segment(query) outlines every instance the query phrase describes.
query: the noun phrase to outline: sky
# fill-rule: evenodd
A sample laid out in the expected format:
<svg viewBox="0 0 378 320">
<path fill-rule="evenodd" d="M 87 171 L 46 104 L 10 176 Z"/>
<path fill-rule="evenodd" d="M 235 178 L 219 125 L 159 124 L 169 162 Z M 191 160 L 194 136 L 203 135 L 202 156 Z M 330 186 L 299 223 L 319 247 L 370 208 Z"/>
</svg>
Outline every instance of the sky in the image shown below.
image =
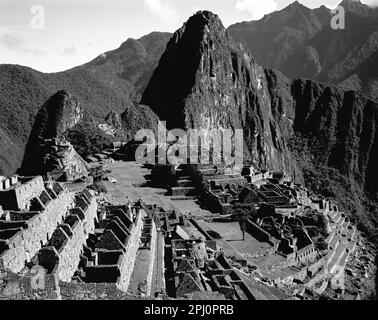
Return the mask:
<svg viewBox="0 0 378 320">
<path fill-rule="evenodd" d="M 174 32 L 193 14 L 199 10 L 209 10 L 219 15 L 225 27 L 237 22 L 256 20 L 271 12 L 282 9 L 295 0 L 0 0 L 0 64 L 5 63 L 19 64 L 30 67 L 43 72 L 53 72 L 62 71 L 90 61 L 102 53 L 118 48 L 121 44 L 129 38 L 137 39 L 153 31 L 161 31 Z M 304 5 L 311 8 L 315 8 L 324 5 L 334 9 L 341 0 L 298 0 Z M 363 3 L 378 5 L 378 0 L 362 0 Z"/>
</svg>

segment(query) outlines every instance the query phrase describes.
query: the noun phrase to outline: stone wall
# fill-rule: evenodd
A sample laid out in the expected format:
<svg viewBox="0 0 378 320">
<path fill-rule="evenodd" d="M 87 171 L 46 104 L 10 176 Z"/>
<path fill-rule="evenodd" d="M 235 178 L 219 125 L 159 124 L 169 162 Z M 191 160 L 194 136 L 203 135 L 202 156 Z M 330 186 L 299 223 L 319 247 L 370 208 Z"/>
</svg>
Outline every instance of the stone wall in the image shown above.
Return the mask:
<svg viewBox="0 0 378 320">
<path fill-rule="evenodd" d="M 306 263 L 313 260 L 317 255 L 317 251 L 312 243 L 304 248 L 301 249 L 297 251 L 296 255 L 297 261 L 302 263 Z"/>
<path fill-rule="evenodd" d="M 0 272 L 0 300 L 74 300 L 123 300 L 137 299 L 135 297 L 118 290 L 115 283 L 102 283 L 98 284 L 90 283 L 70 283 L 59 281 L 52 275 L 47 275 L 42 283 L 39 284 L 40 288 L 33 288 L 33 275 L 31 274 L 22 276 L 9 272 Z M 138 301 L 144 298 L 138 297 L 137 296 Z"/>
<path fill-rule="evenodd" d="M 122 291 L 126 292 L 129 285 L 131 274 L 132 276 L 133 268 L 135 261 L 136 255 L 140 245 L 140 240 L 143 227 L 143 215 L 145 215 L 144 210 L 138 208 L 137 216 L 135 221 L 132 227 L 131 234 L 128 240 L 126 247 L 125 253 L 123 256 L 119 266 L 120 268 L 121 275 L 117 283 L 117 287 Z"/>
<path fill-rule="evenodd" d="M 250 220 L 247 220 L 246 227 L 247 232 L 249 233 L 258 240 L 261 241 L 269 243 L 271 243 L 270 238 L 271 238 L 270 234 L 256 224 Z"/>
<path fill-rule="evenodd" d="M 64 281 L 69 282 L 76 271 L 80 261 L 80 256 L 83 247 L 90 233 L 94 232 L 95 226 L 95 220 L 97 216 L 97 202 L 95 198 L 87 199 L 83 194 L 79 196 L 86 201 L 88 205 L 84 211 L 80 208 L 75 208 L 70 210 L 70 215 L 67 216 L 63 224 L 56 229 L 50 241 L 50 247 L 43 248 L 39 253 L 38 258 L 40 265 L 47 268 L 51 261 L 51 255 L 55 255 L 55 266 L 51 267 L 57 275 L 58 279 Z"/>
<path fill-rule="evenodd" d="M 18 181 L 18 176 L 13 176 L 10 178 L 8 178 L 0 176 L 0 191 L 5 190 L 15 185 Z"/>
<path fill-rule="evenodd" d="M 42 245 L 46 245 L 56 228 L 62 221 L 67 213 L 67 209 L 73 204 L 73 195 L 67 192 L 61 191 L 54 200 L 50 200 L 44 207 L 42 211 L 31 213 L 32 217 L 24 222 L 27 224 L 27 228 L 18 230 L 12 237 L 7 239 L 6 242 L 8 249 L 0 255 L 0 268 L 7 269 L 16 273 L 21 271 L 24 267 L 25 263 L 35 256 L 42 247 Z M 13 212 L 13 220 L 23 221 L 25 216 L 29 218 L 31 212 L 24 212 Z"/>
<path fill-rule="evenodd" d="M 142 244 L 138 251 L 134 266 L 133 267 L 133 272 L 128 289 L 128 293 L 136 293 L 139 295 L 147 296 L 151 296 L 152 286 L 152 281 L 155 264 L 155 260 L 157 245 L 157 235 L 155 223 L 152 219 L 145 219 L 144 223 L 144 227 L 142 233 Z"/>
<path fill-rule="evenodd" d="M 165 271 L 165 240 L 163 236 L 159 234 L 157 234 L 157 242 L 156 263 L 156 267 L 154 271 L 158 274 L 156 276 L 158 277 L 159 281 L 155 290 L 158 291 L 162 292 L 166 292 Z"/>
<path fill-rule="evenodd" d="M 329 274 L 327 268 L 322 268 L 324 269 L 320 269 L 318 273 L 311 278 L 305 285 L 311 288 L 311 287 L 320 282 L 324 281 L 325 279 L 328 275 Z"/>
<path fill-rule="evenodd" d="M 21 210 L 26 209 L 31 199 L 39 196 L 44 189 L 44 184 L 43 180 L 41 176 L 31 178 L 27 178 L 19 177 L 19 183 L 14 185 L 9 189 L 10 185 L 8 182 L 8 186 L 7 190 L 0 190 L 0 204 L 4 210 Z M 9 181 L 9 179 L 5 180 Z"/>
<path fill-rule="evenodd" d="M 308 272 L 307 268 L 303 268 L 298 271 L 298 272 L 293 275 L 293 279 L 298 280 L 303 282 L 306 279 Z"/>
<path fill-rule="evenodd" d="M 151 294 L 152 280 L 153 276 L 154 266 L 156 251 L 157 241 L 156 243 L 157 238 L 157 234 L 156 227 L 154 221 L 155 220 L 152 220 L 151 227 L 151 236 L 150 249 L 149 247 L 150 253 L 149 262 L 148 266 L 147 279 L 146 278 L 147 284 L 147 296 L 150 296 Z"/>
<path fill-rule="evenodd" d="M 316 274 L 321 268 L 326 267 L 326 259 L 327 258 L 323 257 L 317 261 L 309 266 L 308 269 L 309 276 L 312 276 Z"/>
</svg>

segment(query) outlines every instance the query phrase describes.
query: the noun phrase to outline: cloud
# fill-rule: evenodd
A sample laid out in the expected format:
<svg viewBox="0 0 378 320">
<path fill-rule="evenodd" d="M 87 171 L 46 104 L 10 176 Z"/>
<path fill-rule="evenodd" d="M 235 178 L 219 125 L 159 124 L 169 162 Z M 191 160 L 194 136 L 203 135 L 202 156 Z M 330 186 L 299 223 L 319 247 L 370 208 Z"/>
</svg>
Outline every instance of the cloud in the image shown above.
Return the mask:
<svg viewBox="0 0 378 320">
<path fill-rule="evenodd" d="M 0 45 L 1 45 L 9 49 L 10 50 L 16 50 L 21 49 L 24 44 L 24 41 L 23 41 L 17 37 L 10 34 L 4 33 L 0 35 Z"/>
<path fill-rule="evenodd" d="M 257 20 L 262 18 L 264 15 L 276 10 L 277 8 L 277 3 L 273 0 L 238 0 L 235 5 L 238 10 L 243 11 L 248 11 L 251 15 L 253 20 Z"/>
<path fill-rule="evenodd" d="M 47 55 L 48 54 L 44 51 L 36 49 L 37 50 L 33 49 L 25 49 L 23 50 L 22 51 L 22 52 L 27 54 L 31 54 L 35 56 L 39 57 Z"/>
<path fill-rule="evenodd" d="M 378 6 L 378 0 L 363 0 L 362 2 L 369 5 L 374 6 Z"/>
<path fill-rule="evenodd" d="M 28 47 L 25 41 L 21 39 L 17 36 L 7 33 L 0 29 L 0 47 L 1 47 L 13 52 L 17 52 L 27 54 L 31 54 L 35 56 L 42 56 L 46 54 L 47 53 L 43 51 L 38 49 L 35 49 Z"/>
<path fill-rule="evenodd" d="M 158 16 L 159 19 L 168 24 L 173 23 L 177 21 L 179 16 L 174 7 L 166 0 L 145 0 L 144 2 L 148 9 Z"/>
<path fill-rule="evenodd" d="M 72 47 L 67 48 L 62 51 L 62 55 L 67 56 L 72 56 L 76 55 L 77 52 L 75 47 L 74 46 L 70 46 Z"/>
</svg>

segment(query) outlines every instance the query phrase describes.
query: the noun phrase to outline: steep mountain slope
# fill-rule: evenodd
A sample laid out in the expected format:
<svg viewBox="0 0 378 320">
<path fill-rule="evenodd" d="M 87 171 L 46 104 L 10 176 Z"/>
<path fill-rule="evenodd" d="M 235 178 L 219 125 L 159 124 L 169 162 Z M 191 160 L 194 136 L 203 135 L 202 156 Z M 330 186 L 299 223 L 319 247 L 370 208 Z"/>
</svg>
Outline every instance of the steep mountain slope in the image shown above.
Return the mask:
<svg viewBox="0 0 378 320">
<path fill-rule="evenodd" d="M 204 11 L 193 16 L 172 37 L 142 97 L 142 103 L 149 105 L 170 128 L 192 128 L 211 129 L 224 128 L 243 129 L 245 142 L 251 158 L 257 166 L 275 168 L 297 173 L 283 136 L 290 131 L 290 124 L 294 117 L 293 103 L 289 96 L 283 96 L 289 89 L 289 82 L 274 71 L 267 72 L 255 62 L 250 53 L 239 47 L 229 36 L 218 17 L 210 12 Z M 270 95 L 274 90 L 274 96 Z"/>
<path fill-rule="evenodd" d="M 282 10 L 268 15 L 259 21 L 245 22 L 230 26 L 228 30 L 233 37 L 251 51 L 259 63 L 267 67 L 278 69 L 290 78 L 309 78 L 324 82 L 328 82 L 336 85 L 343 83 L 343 88 L 360 90 L 374 98 L 378 98 L 377 91 L 377 77 L 376 72 L 366 73 L 366 67 L 370 70 L 375 70 L 375 56 L 378 50 L 378 9 L 370 7 L 354 0 L 344 0 L 341 4 L 345 10 L 345 30 L 333 30 L 330 23 L 332 16 L 331 11 L 324 6 L 313 10 L 295 2 Z"/>
<path fill-rule="evenodd" d="M 290 80 L 277 71 L 262 68 L 252 57 L 250 53 L 237 44 L 227 33 L 218 17 L 210 12 L 204 11 L 196 14 L 180 29 L 172 37 L 142 97 L 142 103 L 149 105 L 170 128 L 200 128 L 207 129 L 224 128 L 243 129 L 245 145 L 254 164 L 259 167 L 274 170 L 286 170 L 293 174 L 299 182 L 303 178 L 298 167 L 302 169 L 307 184 L 318 192 L 341 201 L 343 208 L 348 210 L 368 231 L 376 230 L 378 221 L 374 215 L 366 214 L 363 199 L 366 191 L 376 194 L 378 190 L 378 171 L 375 164 L 378 153 L 377 116 L 378 105 L 365 96 L 354 91 L 346 92 L 336 87 L 309 80 Z M 312 181 L 313 173 L 323 175 Z"/>
<path fill-rule="evenodd" d="M 20 173 L 24 175 L 34 175 L 42 173 L 43 159 L 44 155 L 42 151 L 42 145 L 45 139 L 49 139 L 56 138 L 61 139 L 64 137 L 64 133 L 75 126 L 84 119 L 84 111 L 79 102 L 66 91 L 60 91 L 47 100 L 38 113 L 25 150 L 25 154 L 21 168 Z"/>
<path fill-rule="evenodd" d="M 128 136 L 132 136 L 138 126 L 138 121 L 144 121 L 144 125 L 156 116 L 137 105 L 139 98 L 138 90 L 145 86 L 153 69 L 157 63 L 168 39 L 169 34 L 159 33 L 153 33 L 138 40 L 129 39 L 118 49 L 101 56 L 88 64 L 64 72 L 45 74 L 26 67 L 15 65 L 0 65 L 0 128 L 2 132 L 0 143 L 0 149 L 2 161 L 0 161 L 0 174 L 11 174 L 19 167 L 37 113 L 47 99 L 58 91 L 65 89 L 75 96 L 86 111 L 95 119 L 101 122 L 112 111 L 120 114 L 125 112 L 124 119 L 125 130 Z M 131 115 L 133 120 L 125 118 Z"/>
<path fill-rule="evenodd" d="M 159 32 L 153 32 L 137 40 L 133 39 L 129 39 L 125 42 L 117 49 L 103 54 L 92 61 L 84 65 L 73 69 L 84 69 L 103 81 L 111 87 L 117 90 L 124 90 L 124 87 L 134 88 L 135 94 L 134 100 L 138 100 L 139 94 L 143 91 L 149 80 L 153 71 L 166 47 L 166 45 L 172 34 Z"/>
<path fill-rule="evenodd" d="M 297 110 L 294 125 L 294 129 L 298 132 L 309 134 L 317 137 L 322 146 L 323 152 L 319 156 L 323 163 L 338 168 L 345 176 L 355 178 L 358 183 L 378 190 L 378 184 L 376 180 L 378 176 L 378 170 L 373 163 L 378 152 L 376 144 L 378 136 L 375 131 L 378 126 L 378 105 L 367 98 L 354 91 L 345 92 L 336 88 L 332 88 L 315 82 L 296 80 L 292 86 L 292 92 L 297 105 Z"/>
</svg>

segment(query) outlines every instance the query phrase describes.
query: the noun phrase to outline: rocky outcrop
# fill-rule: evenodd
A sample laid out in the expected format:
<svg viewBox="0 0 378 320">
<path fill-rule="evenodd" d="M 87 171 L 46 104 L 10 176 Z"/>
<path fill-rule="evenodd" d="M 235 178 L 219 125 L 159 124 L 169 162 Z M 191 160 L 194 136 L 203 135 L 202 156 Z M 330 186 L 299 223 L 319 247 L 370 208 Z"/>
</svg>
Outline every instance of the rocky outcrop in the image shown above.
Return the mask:
<svg viewBox="0 0 378 320">
<path fill-rule="evenodd" d="M 121 128 L 122 125 L 120 117 L 118 113 L 114 111 L 111 111 L 105 119 L 105 122 L 109 125 L 117 129 Z"/>
<path fill-rule="evenodd" d="M 64 138 L 64 133 L 71 129 L 83 119 L 84 113 L 79 102 L 66 91 L 59 91 L 48 100 L 47 100 L 38 113 L 26 148 L 23 161 L 20 172 L 26 175 L 33 175 L 44 174 L 45 168 L 43 167 L 45 154 L 44 153 L 44 144 L 46 140 L 55 138 L 60 139 Z"/>
<path fill-rule="evenodd" d="M 88 176 L 88 172 L 86 163 L 81 156 L 77 153 L 72 144 L 66 141 L 61 141 L 57 139 L 44 140 L 42 154 L 44 154 L 44 161 L 42 165 L 42 174 L 48 174 L 52 179 L 63 181 L 73 181 Z"/>
<path fill-rule="evenodd" d="M 36 118 L 35 125 L 37 128 L 38 137 L 46 139 L 53 138 L 53 137 L 60 138 L 64 132 L 73 127 L 81 121 L 83 117 L 83 110 L 78 101 L 68 92 L 64 90 L 58 92 L 54 95 L 44 104 Z"/>
<path fill-rule="evenodd" d="M 159 116 L 161 120 L 166 120 L 168 128 L 190 128 L 213 129 L 224 128 L 243 129 L 244 133 L 246 149 L 251 160 L 258 166 L 295 173 L 300 178 L 289 152 L 284 137 L 292 132 L 291 124 L 294 120 L 294 107 L 290 91 L 290 82 L 283 76 L 275 71 L 265 70 L 257 64 L 249 52 L 245 50 L 229 36 L 218 17 L 211 12 L 204 11 L 198 13 L 189 19 L 180 30 L 176 32 L 170 41 L 150 82 L 142 97 L 142 103 L 149 105 Z"/>
</svg>

